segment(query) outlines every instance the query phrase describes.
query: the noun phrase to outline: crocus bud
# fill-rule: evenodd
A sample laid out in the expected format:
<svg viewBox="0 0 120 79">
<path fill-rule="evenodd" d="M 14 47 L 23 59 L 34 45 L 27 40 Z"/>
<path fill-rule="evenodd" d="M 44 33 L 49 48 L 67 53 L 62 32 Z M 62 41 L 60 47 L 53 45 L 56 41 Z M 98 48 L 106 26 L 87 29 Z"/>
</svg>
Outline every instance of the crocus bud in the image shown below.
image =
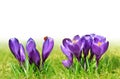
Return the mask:
<svg viewBox="0 0 120 79">
<path fill-rule="evenodd" d="M 27 41 L 26 47 L 26 51 L 27 50 L 30 64 L 34 63 L 38 68 L 40 65 L 40 55 L 37 49 L 36 50 L 36 45 L 34 40 L 31 38 Z"/>
<path fill-rule="evenodd" d="M 25 51 L 23 45 L 19 43 L 18 39 L 16 38 L 12 38 L 10 39 L 9 40 L 9 47 L 11 51 L 15 57 L 20 63 L 21 64 L 23 64 L 25 61 L 25 57 L 26 59 L 25 55 Z"/>
<path fill-rule="evenodd" d="M 53 38 L 49 37 L 45 36 L 47 37 L 44 37 L 44 41 L 42 49 L 42 63 L 43 65 L 45 61 L 48 57 L 52 50 L 54 45 L 54 41 Z"/>
</svg>

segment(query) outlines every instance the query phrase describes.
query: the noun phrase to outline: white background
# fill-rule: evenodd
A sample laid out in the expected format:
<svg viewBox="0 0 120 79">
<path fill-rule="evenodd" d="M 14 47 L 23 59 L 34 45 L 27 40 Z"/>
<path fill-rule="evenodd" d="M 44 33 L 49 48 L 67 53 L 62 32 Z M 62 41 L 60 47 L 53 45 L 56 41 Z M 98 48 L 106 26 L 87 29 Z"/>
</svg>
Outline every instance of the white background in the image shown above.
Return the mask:
<svg viewBox="0 0 120 79">
<path fill-rule="evenodd" d="M 109 1 L 103 0 L 82 0 L 84 1 L 77 0 L 79 1 L 71 0 L 46 0 L 41 1 L 29 0 L 0 0 L 0 40 L 6 40 L 13 37 L 17 37 L 19 39 L 25 40 L 31 37 L 40 39 L 47 35 L 48 36 L 50 36 L 56 39 L 58 39 L 66 37 L 72 37 L 77 34 L 82 35 L 88 34 L 90 33 L 94 33 L 105 36 L 106 37 L 109 39 L 120 39 L 120 28 L 119 30 L 120 24 L 120 1 L 114 0 L 107 0 Z"/>
</svg>

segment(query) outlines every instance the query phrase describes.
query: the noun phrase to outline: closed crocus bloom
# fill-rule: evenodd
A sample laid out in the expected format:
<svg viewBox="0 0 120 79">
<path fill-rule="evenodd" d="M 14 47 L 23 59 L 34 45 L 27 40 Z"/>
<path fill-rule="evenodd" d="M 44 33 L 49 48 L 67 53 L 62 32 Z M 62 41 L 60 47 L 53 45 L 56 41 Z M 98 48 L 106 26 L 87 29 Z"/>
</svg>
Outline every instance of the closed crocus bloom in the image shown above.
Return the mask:
<svg viewBox="0 0 120 79">
<path fill-rule="evenodd" d="M 91 35 L 86 35 L 81 38 L 84 42 L 85 42 L 83 50 L 84 55 L 85 59 L 88 54 L 90 49 L 91 49 L 92 41 Z"/>
<path fill-rule="evenodd" d="M 63 44 L 61 45 L 61 49 L 64 54 L 65 54 L 68 59 L 67 60 L 63 60 L 62 63 L 64 66 L 64 67 L 68 68 L 72 65 L 73 61 L 73 55 L 71 51 L 70 51 L 68 47 L 68 43 L 72 42 L 71 41 L 69 38 L 65 38 L 63 41 Z"/>
<path fill-rule="evenodd" d="M 97 61 L 96 66 L 98 66 L 99 60 L 103 54 L 107 51 L 109 44 L 108 40 L 107 42 L 106 39 L 106 38 L 102 36 L 98 35 L 95 35 L 93 40 L 92 47 L 92 51 L 96 57 L 96 63 Z"/>
<path fill-rule="evenodd" d="M 9 47 L 11 51 L 15 57 L 20 63 L 20 64 L 24 64 L 22 63 L 25 62 L 25 57 L 26 59 L 25 55 L 25 51 L 23 45 L 19 43 L 18 39 L 16 38 L 11 38 L 9 41 Z"/>
<path fill-rule="evenodd" d="M 40 64 L 40 55 L 37 49 L 36 50 L 36 45 L 33 39 L 31 37 L 27 42 L 26 46 L 26 50 L 27 50 L 30 64 L 34 63 L 38 68 Z"/>
<path fill-rule="evenodd" d="M 68 43 L 68 47 L 70 51 L 74 54 L 78 61 L 80 61 L 83 47 L 84 47 L 84 41 L 82 41 L 79 35 L 75 35 L 77 36 L 74 36 L 73 40 L 70 40 L 72 41 Z"/>
<path fill-rule="evenodd" d="M 43 65 L 45 61 L 48 57 L 52 50 L 54 45 L 54 41 L 53 38 L 49 37 L 45 36 L 47 37 L 44 37 L 44 41 L 42 49 L 42 63 Z"/>
<path fill-rule="evenodd" d="M 87 57 L 89 52 L 91 49 L 92 42 L 92 38 L 91 35 L 85 35 L 80 39 L 83 41 L 84 41 L 83 53 L 84 55 L 84 69 L 86 69 L 86 57 Z"/>
</svg>

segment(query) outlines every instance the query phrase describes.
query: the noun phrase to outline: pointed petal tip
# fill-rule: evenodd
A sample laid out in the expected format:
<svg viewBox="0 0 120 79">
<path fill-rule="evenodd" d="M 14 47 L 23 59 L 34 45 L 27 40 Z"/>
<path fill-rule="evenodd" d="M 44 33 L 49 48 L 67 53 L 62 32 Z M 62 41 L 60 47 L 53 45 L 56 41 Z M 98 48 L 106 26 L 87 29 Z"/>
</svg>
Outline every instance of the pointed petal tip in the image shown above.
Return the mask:
<svg viewBox="0 0 120 79">
<path fill-rule="evenodd" d="M 26 45 L 26 49 L 28 53 L 32 51 L 32 49 L 36 48 L 36 44 L 34 40 L 31 38 L 29 38 Z"/>
<path fill-rule="evenodd" d="M 34 41 L 33 38 L 30 37 L 28 40 L 29 41 Z"/>
<path fill-rule="evenodd" d="M 69 67 L 73 64 L 68 60 L 63 60 L 62 63 L 64 66 L 64 67 L 69 68 L 71 68 Z"/>
<path fill-rule="evenodd" d="M 73 38 L 73 40 L 79 40 L 80 38 L 80 36 L 79 35 L 75 35 Z"/>
</svg>

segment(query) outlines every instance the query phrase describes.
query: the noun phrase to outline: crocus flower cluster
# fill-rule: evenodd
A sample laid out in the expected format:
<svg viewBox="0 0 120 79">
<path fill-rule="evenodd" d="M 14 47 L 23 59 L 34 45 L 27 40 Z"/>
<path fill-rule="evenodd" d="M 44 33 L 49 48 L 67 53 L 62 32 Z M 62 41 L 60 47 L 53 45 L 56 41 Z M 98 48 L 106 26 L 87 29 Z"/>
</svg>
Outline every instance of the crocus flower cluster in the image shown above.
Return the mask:
<svg viewBox="0 0 120 79">
<path fill-rule="evenodd" d="M 26 58 L 25 50 L 22 44 L 20 43 L 19 42 L 17 38 L 13 38 L 9 39 L 9 47 L 11 51 L 15 57 L 20 63 L 21 65 L 25 62 Z M 31 64 L 34 63 L 38 68 L 40 66 L 40 62 L 41 60 L 39 52 L 36 47 L 35 41 L 31 38 L 29 38 L 28 42 L 27 40 L 26 49 L 28 56 L 30 65 Z M 45 36 L 43 45 L 42 50 L 42 63 L 43 65 L 45 61 L 48 57 L 53 48 L 54 44 L 54 42 L 53 38 L 49 37 L 46 37 Z"/>
<path fill-rule="evenodd" d="M 90 35 L 85 35 L 81 37 L 78 35 L 74 36 L 74 38 L 72 40 L 68 38 L 63 39 L 61 47 L 62 52 L 65 54 L 68 59 L 67 60 L 63 60 L 62 63 L 65 67 L 69 68 L 73 63 L 73 57 L 75 56 L 77 59 L 79 63 L 80 61 L 82 56 L 85 56 L 84 57 L 84 65 L 86 62 L 86 58 L 88 55 L 90 51 L 90 60 L 94 59 L 93 58 L 94 55 L 96 58 L 96 66 L 98 66 L 99 61 L 102 55 L 107 51 L 109 44 L 108 40 L 107 42 L 106 39 L 106 38 L 102 36 L 94 34 L 88 34 Z M 83 52 L 83 55 L 82 54 Z"/>
</svg>

